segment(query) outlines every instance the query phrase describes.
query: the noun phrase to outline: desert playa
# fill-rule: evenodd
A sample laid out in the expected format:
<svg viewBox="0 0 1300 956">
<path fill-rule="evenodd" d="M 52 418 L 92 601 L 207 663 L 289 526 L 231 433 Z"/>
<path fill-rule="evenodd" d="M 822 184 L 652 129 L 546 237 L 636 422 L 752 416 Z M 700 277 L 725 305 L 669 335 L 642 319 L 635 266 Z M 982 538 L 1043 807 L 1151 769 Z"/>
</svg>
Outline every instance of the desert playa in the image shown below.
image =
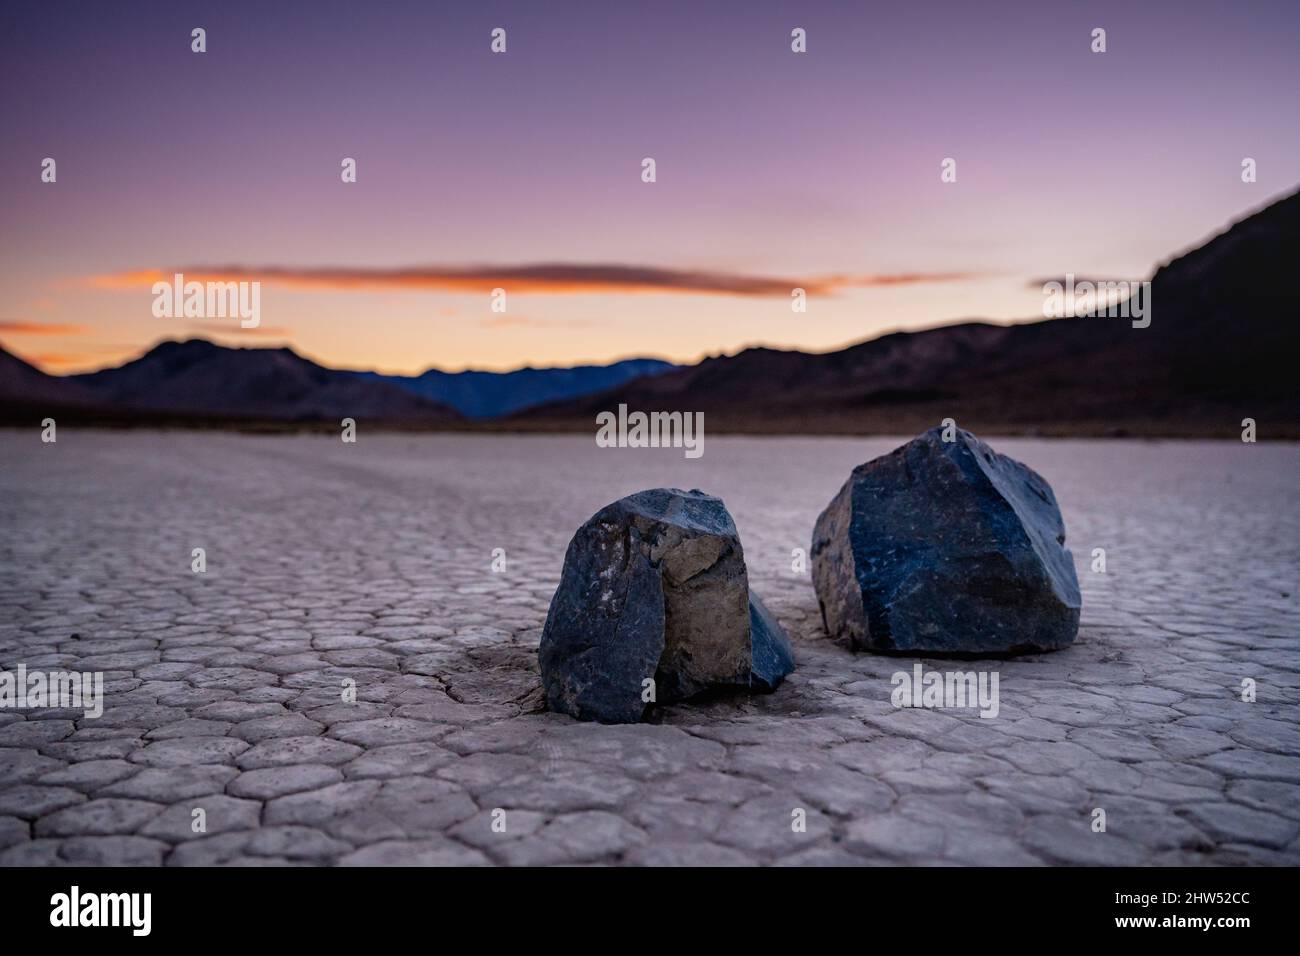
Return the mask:
<svg viewBox="0 0 1300 956">
<path fill-rule="evenodd" d="M 0 863 L 639 863 L 1292 864 L 1300 862 L 1300 740 L 1294 718 L 1300 691 L 1300 615 L 1293 587 L 1300 519 L 1291 504 L 1300 448 L 1236 442 L 989 439 L 1054 484 L 1084 594 L 1078 639 L 1052 654 L 972 661 L 919 660 L 927 671 L 997 671 L 1000 711 L 895 707 L 891 677 L 914 661 L 854 652 L 825 637 L 810 577 L 791 570 L 817 515 L 852 466 L 902 444 L 900 439 L 710 437 L 708 455 L 688 462 L 677 449 L 599 449 L 588 436 L 366 435 L 350 446 L 333 437 L 65 430 L 48 446 L 33 433 L 0 433 L 0 666 L 105 671 L 105 714 L 0 710 Z M 777 691 L 664 706 L 654 723 L 592 725 L 542 711 L 536 645 L 570 534 L 601 503 L 654 484 L 719 489 L 743 537 L 751 581 L 791 637 L 798 666 Z M 207 834 L 191 831 L 193 807 L 206 808 Z M 207 551 L 207 573 L 191 573 L 193 547 Z M 340 684 L 355 680 L 357 703 L 340 703 Z M 493 832 L 493 810 L 506 811 L 508 832 Z M 1093 572 L 1095 547 L 1106 550 L 1106 573 Z M 1106 833 L 1091 829 L 1097 808 L 1106 811 Z M 791 829 L 793 810 L 805 811 L 804 833 Z M 1255 702 L 1242 701 L 1244 680 L 1255 682 Z"/>
</svg>

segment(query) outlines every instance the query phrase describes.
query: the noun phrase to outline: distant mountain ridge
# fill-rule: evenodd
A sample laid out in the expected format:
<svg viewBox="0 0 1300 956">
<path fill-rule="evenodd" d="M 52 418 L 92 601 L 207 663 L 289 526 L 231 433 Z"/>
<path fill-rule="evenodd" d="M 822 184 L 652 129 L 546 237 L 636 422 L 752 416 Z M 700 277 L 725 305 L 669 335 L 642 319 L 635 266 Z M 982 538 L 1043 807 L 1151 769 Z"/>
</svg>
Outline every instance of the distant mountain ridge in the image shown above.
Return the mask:
<svg viewBox="0 0 1300 956">
<path fill-rule="evenodd" d="M 491 418 L 551 400 L 569 398 L 608 388 L 640 376 L 652 376 L 677 367 L 656 359 L 630 359 L 608 365 L 542 369 L 528 368 L 502 373 L 475 371 L 448 373 L 435 369 L 410 377 L 324 368 L 288 349 L 230 348 L 201 339 L 162 342 L 136 359 L 117 367 L 69 376 L 50 376 L 0 348 L 0 402 L 10 418 L 28 406 L 71 409 L 116 421 L 147 420 L 152 416 L 165 416 L 169 422 L 196 419 L 283 422 L 337 421 L 343 417 L 406 425 L 448 424 L 463 418 Z"/>
<path fill-rule="evenodd" d="M 191 418 L 281 422 L 337 421 L 349 417 L 399 423 L 450 421 L 461 418 L 455 410 L 380 381 L 365 381 L 348 373 L 324 368 L 286 348 L 268 349 L 226 348 L 201 339 L 162 342 L 144 355 L 119 367 L 64 378 L 95 398 L 97 406 L 132 416 L 162 415 L 178 419 Z"/>
<path fill-rule="evenodd" d="M 585 365 L 560 368 L 523 368 L 506 372 L 469 370 L 453 373 L 432 368 L 417 376 L 382 375 L 374 372 L 357 372 L 360 377 L 385 381 L 421 396 L 449 405 L 470 418 L 485 419 L 514 413 L 536 405 L 573 398 L 615 387 L 633 379 L 653 376 L 674 370 L 677 366 L 667 361 L 645 358 L 635 358 L 604 365 Z"/>
<path fill-rule="evenodd" d="M 55 407 L 73 407 L 94 405 L 100 398 L 90 389 L 68 378 L 51 376 L 38 369 L 14 355 L 0 348 L 0 406 L 35 405 L 47 405 Z"/>
</svg>

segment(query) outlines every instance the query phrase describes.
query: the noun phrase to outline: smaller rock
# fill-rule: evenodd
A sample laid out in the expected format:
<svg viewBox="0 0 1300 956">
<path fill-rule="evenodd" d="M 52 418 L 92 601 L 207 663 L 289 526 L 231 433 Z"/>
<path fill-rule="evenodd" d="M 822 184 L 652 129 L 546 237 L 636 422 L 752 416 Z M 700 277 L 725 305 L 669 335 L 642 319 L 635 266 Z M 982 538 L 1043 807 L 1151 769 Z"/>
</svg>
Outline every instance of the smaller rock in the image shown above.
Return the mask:
<svg viewBox="0 0 1300 956">
<path fill-rule="evenodd" d="M 578 530 L 568 548 L 561 580 L 550 606 L 539 649 L 539 661 L 549 708 L 586 720 L 635 723 L 645 714 L 647 682 L 653 680 L 655 703 L 684 699 L 712 688 L 774 689 L 795 666 L 789 641 L 775 619 L 749 590 L 743 551 L 732 519 L 721 500 L 697 490 L 656 489 L 634 494 L 604 507 Z"/>
</svg>

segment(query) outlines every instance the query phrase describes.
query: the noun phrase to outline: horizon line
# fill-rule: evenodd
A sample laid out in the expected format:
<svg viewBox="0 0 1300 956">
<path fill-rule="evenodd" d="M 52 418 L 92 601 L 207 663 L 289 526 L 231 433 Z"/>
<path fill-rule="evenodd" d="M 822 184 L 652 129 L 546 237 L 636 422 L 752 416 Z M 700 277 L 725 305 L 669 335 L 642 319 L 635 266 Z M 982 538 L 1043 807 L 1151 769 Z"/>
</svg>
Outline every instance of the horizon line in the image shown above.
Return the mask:
<svg viewBox="0 0 1300 956">
<path fill-rule="evenodd" d="M 139 360 L 167 343 L 203 342 L 217 348 L 234 351 L 286 351 L 328 370 L 380 375 L 385 377 L 414 379 L 430 372 L 452 375 L 472 373 L 505 375 L 527 370 L 538 371 L 567 370 L 579 368 L 606 368 L 629 361 L 660 361 L 678 368 L 692 368 L 708 360 L 733 357 L 744 352 L 759 349 L 787 353 L 800 353 L 808 355 L 828 355 L 895 335 L 910 335 L 965 325 L 1010 326 L 1058 321 L 1069 317 L 1038 317 L 1004 320 L 971 317 L 938 321 L 931 325 L 912 328 L 892 326 L 876 334 L 850 340 L 825 349 L 813 349 L 775 344 L 761 340 L 743 343 L 732 350 L 699 353 L 692 358 L 676 359 L 660 355 L 637 353 L 604 360 L 576 359 L 567 364 L 536 365 L 531 363 L 500 369 L 469 367 L 453 370 L 430 365 L 413 374 L 390 373 L 377 369 L 333 364 L 291 345 L 227 345 L 200 335 L 163 337 L 140 349 L 132 358 L 76 372 L 51 372 L 37 359 L 30 358 L 0 343 L 4 351 L 52 378 L 67 379 L 121 368 Z"/>
</svg>

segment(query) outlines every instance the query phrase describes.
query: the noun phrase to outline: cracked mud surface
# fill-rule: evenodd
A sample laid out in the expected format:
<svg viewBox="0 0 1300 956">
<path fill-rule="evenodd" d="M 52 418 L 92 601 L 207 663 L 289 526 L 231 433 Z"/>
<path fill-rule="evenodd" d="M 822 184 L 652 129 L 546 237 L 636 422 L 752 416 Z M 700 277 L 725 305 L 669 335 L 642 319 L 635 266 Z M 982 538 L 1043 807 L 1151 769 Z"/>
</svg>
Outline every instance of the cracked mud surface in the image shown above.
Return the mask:
<svg viewBox="0 0 1300 956">
<path fill-rule="evenodd" d="M 57 445 L 41 445 L 37 430 L 0 432 L 0 669 L 104 671 L 107 695 L 102 718 L 57 709 L 0 710 L 0 864 L 938 863 L 987 864 L 1300 864 L 1300 620 L 1295 591 L 1300 560 L 1299 447 L 1225 443 L 992 440 L 991 445 L 1037 469 L 1056 489 L 1084 593 L 1080 637 L 1064 652 L 990 661 L 920 660 L 927 669 L 998 672 L 1000 711 L 894 709 L 890 677 L 919 660 L 856 654 L 823 636 L 810 576 L 791 572 L 791 549 L 808 547 L 814 520 L 856 464 L 901 445 L 901 439 L 709 438 L 703 459 L 686 461 L 679 450 L 599 450 L 588 437 L 368 435 L 363 426 L 356 446 L 320 437 L 60 431 Z M 657 724 L 597 726 L 542 712 L 535 648 L 571 533 L 600 507 L 629 492 L 659 485 L 699 488 L 722 497 L 736 520 L 754 588 L 791 634 L 799 667 L 775 694 L 723 696 L 661 709 Z M 1091 550 L 1106 548 L 1107 574 L 1090 572 Z M 207 573 L 190 572 L 192 548 L 206 548 Z M 1091 832 L 1094 808 L 1106 810 L 1106 833 Z M 1241 701 L 1242 679 L 1256 681 L 1258 700 Z M 506 550 L 506 571 L 492 573 L 493 548 Z M 205 810 L 207 833 L 192 832 L 193 809 Z M 357 702 L 341 701 L 343 680 L 355 680 Z M 806 833 L 791 830 L 794 809 L 806 811 Z M 505 810 L 505 833 L 491 827 L 495 809 Z"/>
</svg>

